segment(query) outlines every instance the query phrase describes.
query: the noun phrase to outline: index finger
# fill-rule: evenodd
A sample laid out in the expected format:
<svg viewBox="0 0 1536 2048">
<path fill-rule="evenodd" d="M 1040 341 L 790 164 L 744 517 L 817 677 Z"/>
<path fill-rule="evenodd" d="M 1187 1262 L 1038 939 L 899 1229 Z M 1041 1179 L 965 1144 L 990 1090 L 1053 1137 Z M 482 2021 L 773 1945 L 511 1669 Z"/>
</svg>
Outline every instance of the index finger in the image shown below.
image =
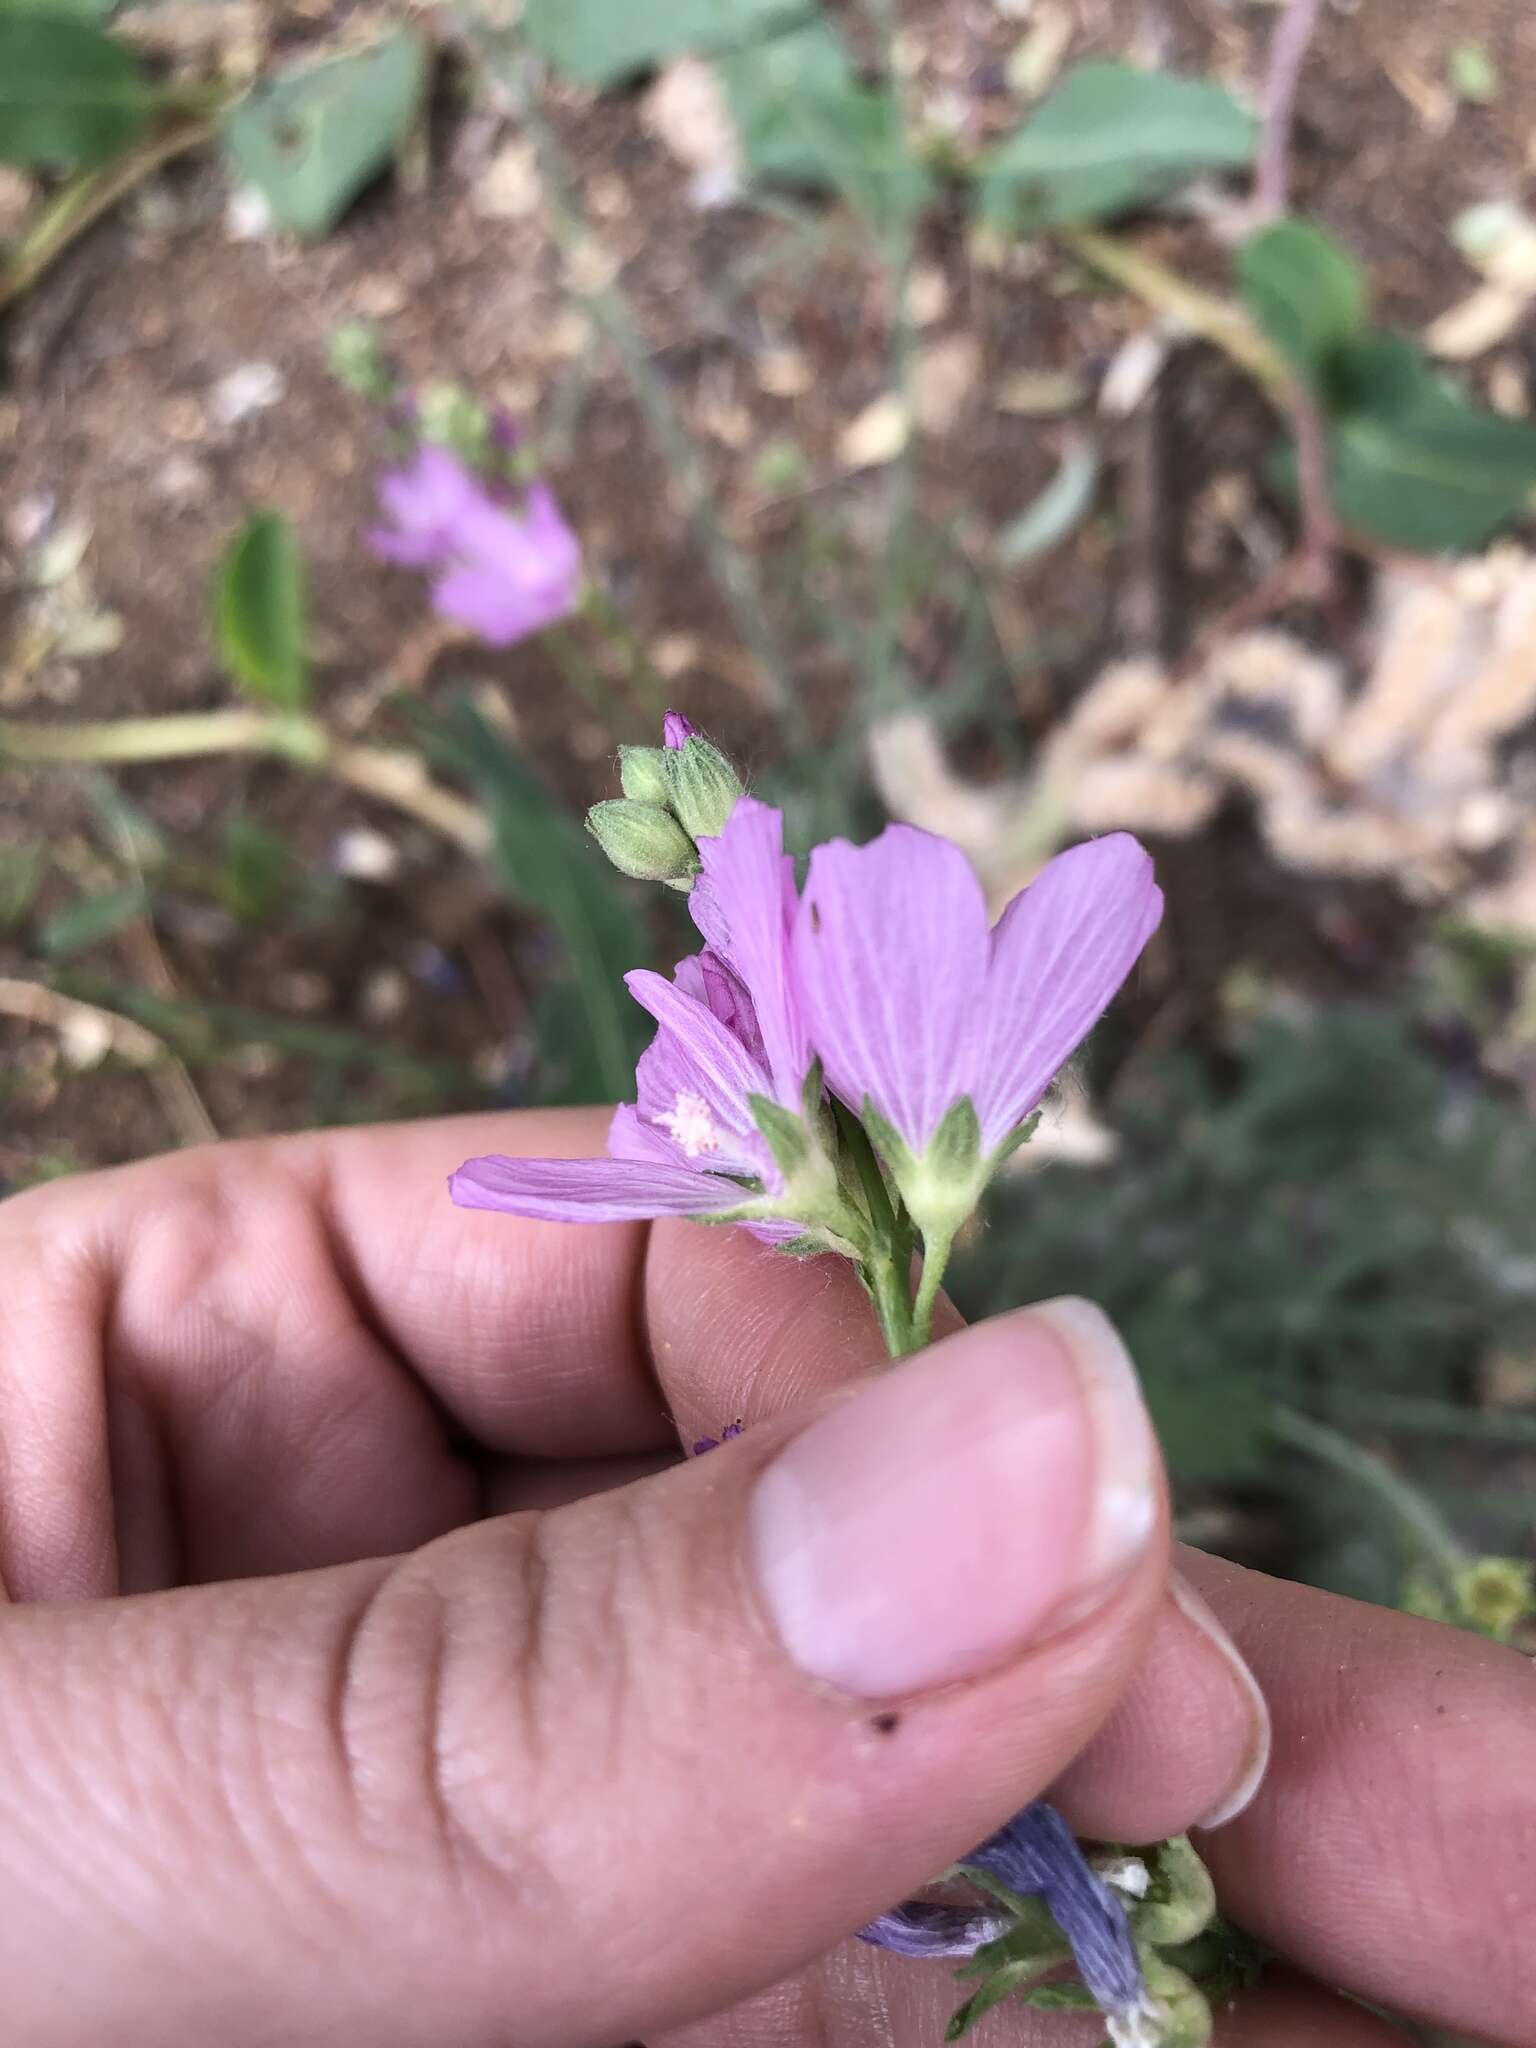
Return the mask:
<svg viewBox="0 0 1536 2048">
<path fill-rule="evenodd" d="M 1536 1978 L 1530 1968 L 1531 1929 L 1536 1923 L 1536 1674 L 1524 1656 L 1455 1629 L 1280 1581 L 1186 1550 L 1179 1561 L 1243 1649 L 1269 1700 L 1275 1730 L 1266 1782 L 1246 1814 L 1201 1843 L 1227 1911 L 1313 1974 L 1404 2012 L 1521 2048 L 1536 2040 Z"/>
</svg>

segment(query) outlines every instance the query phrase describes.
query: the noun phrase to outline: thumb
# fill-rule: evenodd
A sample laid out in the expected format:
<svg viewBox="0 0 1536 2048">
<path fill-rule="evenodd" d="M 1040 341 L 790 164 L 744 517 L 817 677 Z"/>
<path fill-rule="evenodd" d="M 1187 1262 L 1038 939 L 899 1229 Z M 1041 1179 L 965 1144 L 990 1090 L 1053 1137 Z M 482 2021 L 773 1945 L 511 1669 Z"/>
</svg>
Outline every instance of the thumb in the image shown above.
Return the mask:
<svg viewBox="0 0 1536 2048">
<path fill-rule="evenodd" d="M 1130 1366 L 1106 1321 L 1084 1303 L 1059 1303 L 963 1331 L 914 1361 L 759 1429 L 689 1467 L 559 1510 L 476 1525 L 398 1561 L 67 1608 L 0 1612 L 0 1965 L 13 2037 L 40 2048 L 91 2040 L 402 2048 L 607 2045 L 714 2010 L 793 1970 L 929 1879 L 1050 1782 L 1112 1708 L 1145 1638 L 1167 1569 L 1160 1468 Z"/>
</svg>

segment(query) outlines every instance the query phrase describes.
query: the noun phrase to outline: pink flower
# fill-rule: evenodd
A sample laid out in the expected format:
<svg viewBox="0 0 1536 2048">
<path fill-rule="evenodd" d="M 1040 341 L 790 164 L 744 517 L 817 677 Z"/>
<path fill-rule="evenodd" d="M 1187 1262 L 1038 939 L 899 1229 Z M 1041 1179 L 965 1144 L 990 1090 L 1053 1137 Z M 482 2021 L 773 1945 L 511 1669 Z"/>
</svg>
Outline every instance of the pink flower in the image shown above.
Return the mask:
<svg viewBox="0 0 1536 2048">
<path fill-rule="evenodd" d="M 581 548 L 547 485 L 536 481 L 525 490 L 520 505 L 506 502 L 447 448 L 426 444 L 407 467 L 382 476 L 378 496 L 392 524 L 378 527 L 367 538 L 377 557 L 399 566 L 431 571 L 433 606 L 446 618 L 464 626 L 492 647 L 508 646 L 570 615 L 579 601 L 582 577 Z"/>
<path fill-rule="evenodd" d="M 753 1113 L 754 1096 L 799 1108 L 810 1060 L 788 974 L 789 920 L 794 901 L 792 865 L 782 851 L 780 814 L 749 799 L 742 799 L 719 839 L 701 842 L 705 881 L 714 892 L 701 907 L 700 924 L 711 944 L 679 965 L 672 980 L 646 970 L 629 974 L 625 985 L 660 1026 L 637 1068 L 637 1103 L 619 1108 L 609 1129 L 609 1159 L 578 1161 L 489 1159 L 469 1162 L 450 1182 L 453 1198 L 463 1206 L 507 1209 L 552 1220 L 610 1221 L 732 1211 L 784 1191 L 784 1177 Z M 752 1213 L 776 1240 L 797 1234 L 797 1226 L 772 1222 L 771 1201 L 763 1200 Z"/>
<path fill-rule="evenodd" d="M 967 1096 L 976 1110 L 983 1157 L 994 1152 L 1033 1112 L 1056 1074 L 1104 1012 L 1161 919 L 1162 901 L 1149 857 L 1134 838 L 1122 833 L 1081 845 L 1054 858 L 989 931 L 983 890 L 964 855 L 950 842 L 895 824 L 863 848 L 835 840 L 814 850 L 794 932 L 792 965 L 811 1034 L 832 1091 L 858 1113 L 867 1101 L 916 1158 L 924 1154 L 946 1113 Z"/>
<path fill-rule="evenodd" d="M 703 871 L 691 901 L 706 949 L 680 965 L 672 982 L 649 972 L 629 975 L 628 986 L 661 1027 L 637 1069 L 638 1101 L 616 1112 L 606 1161 L 472 1161 L 453 1180 L 456 1201 L 561 1221 L 736 1213 L 782 1237 L 829 1213 L 825 1153 L 804 1115 L 807 1080 L 819 1058 L 831 1091 L 868 1122 L 921 1228 L 950 1229 L 950 1211 L 969 1212 L 993 1164 L 1112 998 L 1159 920 L 1162 901 L 1145 851 L 1122 834 L 1059 855 L 989 933 L 982 889 L 962 853 L 946 841 L 897 825 L 863 848 L 835 841 L 814 852 L 804 896 L 798 897 L 777 811 L 742 797 L 719 838 L 699 841 Z M 969 1100 L 981 1148 L 946 1187 L 915 1171 L 948 1113 Z M 806 1184 L 787 1172 L 769 1135 L 791 1120 L 804 1139 Z"/>
<path fill-rule="evenodd" d="M 686 715 L 674 710 L 669 710 L 665 713 L 663 725 L 663 744 L 666 749 L 674 751 L 680 750 L 689 738 L 698 736 L 698 728 Z"/>
</svg>

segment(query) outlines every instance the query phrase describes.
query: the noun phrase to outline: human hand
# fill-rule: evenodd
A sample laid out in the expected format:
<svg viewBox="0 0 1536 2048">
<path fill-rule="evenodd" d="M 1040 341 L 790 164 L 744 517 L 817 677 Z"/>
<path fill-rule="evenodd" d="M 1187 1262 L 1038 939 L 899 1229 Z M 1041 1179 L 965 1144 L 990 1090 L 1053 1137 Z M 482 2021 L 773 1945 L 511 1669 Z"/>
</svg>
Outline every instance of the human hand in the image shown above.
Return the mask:
<svg viewBox="0 0 1536 2048">
<path fill-rule="evenodd" d="M 32 2048 L 100 2041 L 402 2048 L 610 2048 L 621 2039 L 936 2044 L 956 1992 L 948 1967 L 898 1961 L 844 1940 L 1046 1787 L 1085 1832 L 1152 1838 L 1228 1808 L 1252 1780 L 1263 1733 L 1240 1662 L 1185 1596 L 1170 1597 L 1160 1482 L 1104 1326 L 1080 1311 L 1003 1318 L 855 1391 L 882 1358 L 866 1305 L 846 1268 L 773 1259 L 741 1232 L 674 1226 L 567 1229 L 453 1212 L 440 1184 L 469 1151 L 583 1152 L 602 1138 L 591 1118 L 446 1123 L 216 1148 L 39 1190 L 0 1206 L 0 1571 L 14 1605 L 0 1612 L 0 1972 L 9 2037 Z M 1531 1673 L 1522 1659 L 1476 1640 L 1189 1558 L 1188 1567 L 1245 1647 L 1276 1714 L 1275 1761 L 1248 1814 L 1202 1844 L 1231 1912 L 1321 1978 L 1514 2044 L 1536 2038 L 1536 1994 L 1519 1962 L 1536 1894 Z M 1309 2038 L 1361 2048 L 1392 2033 L 1317 1989 L 1275 1984 L 1218 2022 L 1222 2048 Z M 702 1464 L 674 1470 L 679 1444 L 739 1416 L 755 1426 Z M 1029 2040 L 1027 2014 L 988 2022 Z M 1053 2017 L 1041 2038 L 1082 2038 Z"/>
</svg>

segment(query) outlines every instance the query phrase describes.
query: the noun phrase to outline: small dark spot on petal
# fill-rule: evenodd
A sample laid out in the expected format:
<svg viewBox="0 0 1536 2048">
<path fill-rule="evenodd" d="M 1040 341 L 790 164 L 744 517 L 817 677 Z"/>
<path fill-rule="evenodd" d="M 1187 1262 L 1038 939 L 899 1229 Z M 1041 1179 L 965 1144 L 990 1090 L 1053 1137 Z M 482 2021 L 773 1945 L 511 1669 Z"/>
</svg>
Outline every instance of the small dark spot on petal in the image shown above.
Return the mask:
<svg viewBox="0 0 1536 2048">
<path fill-rule="evenodd" d="M 809 923 L 813 935 L 819 935 L 822 929 L 822 919 L 818 904 L 812 901 L 809 907 Z"/>
<path fill-rule="evenodd" d="M 876 1732 L 882 1735 L 890 1735 L 898 1730 L 900 1723 L 900 1714 L 894 1711 L 883 1711 L 871 1717 L 870 1726 Z"/>
</svg>

